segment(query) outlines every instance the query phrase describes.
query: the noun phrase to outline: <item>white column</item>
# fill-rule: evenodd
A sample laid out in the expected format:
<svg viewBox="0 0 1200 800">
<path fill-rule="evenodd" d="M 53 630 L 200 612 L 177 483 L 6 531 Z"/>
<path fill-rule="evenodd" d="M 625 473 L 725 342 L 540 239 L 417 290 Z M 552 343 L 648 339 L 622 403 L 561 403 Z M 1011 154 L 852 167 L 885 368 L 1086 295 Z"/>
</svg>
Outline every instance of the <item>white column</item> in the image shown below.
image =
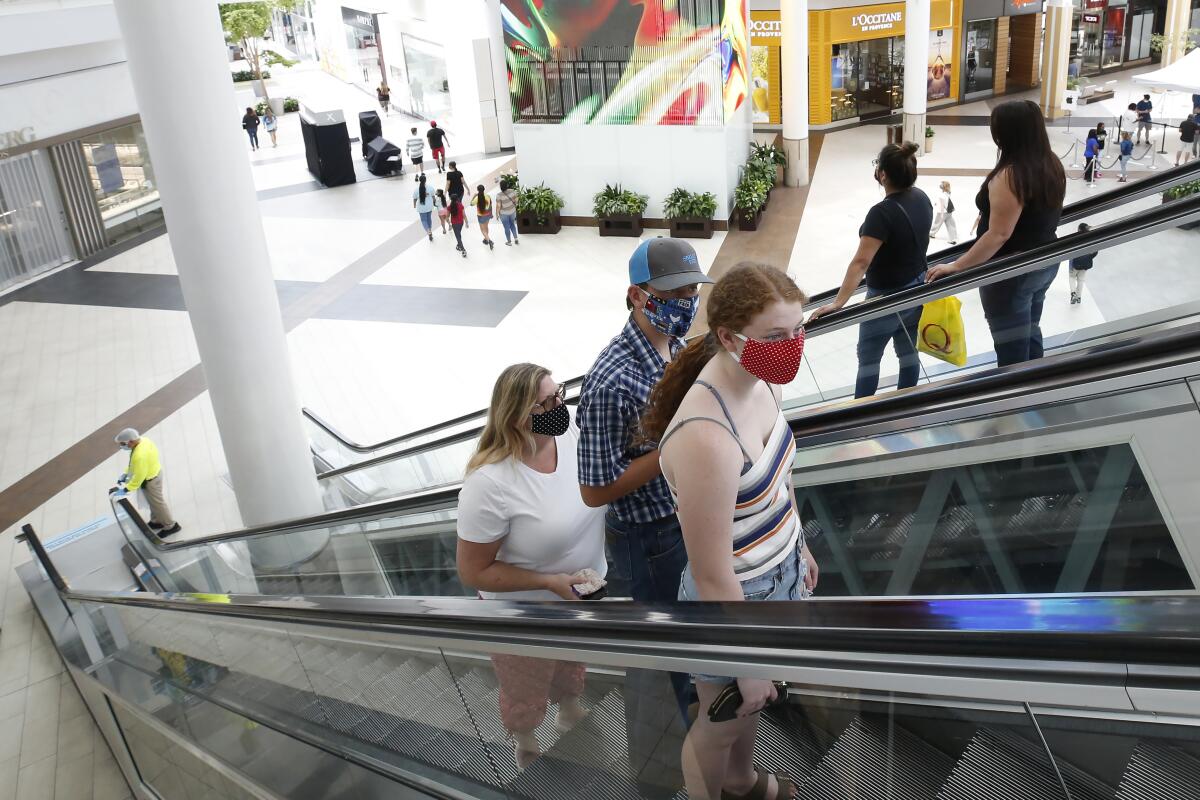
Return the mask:
<svg viewBox="0 0 1200 800">
<path fill-rule="evenodd" d="M 788 160 L 784 182 L 790 187 L 808 185 L 809 175 L 808 141 L 809 133 L 809 48 L 808 0 L 780 0 L 780 19 L 782 32 L 781 61 L 781 97 L 782 137 Z"/>
<path fill-rule="evenodd" d="M 927 83 L 931 0 L 905 0 L 905 42 L 904 63 L 905 69 L 903 103 L 903 128 L 905 140 L 918 144 L 923 154 L 925 136 L 927 101 Z"/>
<path fill-rule="evenodd" d="M 512 110 L 509 91 L 501 15 L 501 0 L 488 0 L 486 6 L 488 17 L 488 23 L 493 82 L 495 89 L 496 114 L 499 132 L 500 144 L 502 148 L 515 147 Z"/>
<path fill-rule="evenodd" d="M 159 0 L 115 0 L 137 102 L 153 162 L 172 250 L 242 518 L 248 527 L 322 512 L 323 508 L 293 386 L 283 325 L 247 153 L 247 140 L 240 127 L 216 4 L 203 2 L 163 2 Z M 256 560 L 288 563 L 289 554 L 276 548 L 273 554 L 255 549 Z M 139 369 L 137 353 L 132 353 L 129 368 Z"/>
<path fill-rule="evenodd" d="M 1187 33 L 1190 24 L 1191 4 L 1188 0 L 1168 0 L 1164 32 L 1165 42 L 1161 57 L 1162 66 L 1166 66 L 1182 58 L 1186 53 Z"/>
<path fill-rule="evenodd" d="M 1047 0 L 1045 7 L 1044 42 L 1041 75 L 1040 103 L 1046 119 L 1054 119 L 1062 116 L 1069 68 L 1069 55 L 1073 18 L 1073 6 L 1071 0 Z"/>
</svg>

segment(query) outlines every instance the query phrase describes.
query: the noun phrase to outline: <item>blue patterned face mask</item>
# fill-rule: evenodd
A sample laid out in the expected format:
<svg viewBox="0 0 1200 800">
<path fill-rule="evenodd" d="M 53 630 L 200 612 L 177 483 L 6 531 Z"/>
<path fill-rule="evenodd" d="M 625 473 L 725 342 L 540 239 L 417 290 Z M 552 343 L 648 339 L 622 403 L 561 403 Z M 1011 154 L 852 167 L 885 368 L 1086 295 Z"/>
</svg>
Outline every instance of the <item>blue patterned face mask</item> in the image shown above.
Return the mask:
<svg viewBox="0 0 1200 800">
<path fill-rule="evenodd" d="M 669 336 L 681 337 L 686 336 L 698 312 L 700 297 L 663 299 L 646 292 L 648 300 L 643 311 L 650 322 L 656 329 Z"/>
</svg>

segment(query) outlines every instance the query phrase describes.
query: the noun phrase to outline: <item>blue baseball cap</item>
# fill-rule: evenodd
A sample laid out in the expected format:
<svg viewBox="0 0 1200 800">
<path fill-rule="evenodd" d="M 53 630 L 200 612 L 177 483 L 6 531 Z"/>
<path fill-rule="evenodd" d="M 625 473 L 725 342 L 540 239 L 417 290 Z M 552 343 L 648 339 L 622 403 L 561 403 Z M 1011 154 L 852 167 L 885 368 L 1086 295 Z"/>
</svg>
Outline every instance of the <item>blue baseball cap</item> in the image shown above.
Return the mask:
<svg viewBox="0 0 1200 800">
<path fill-rule="evenodd" d="M 646 284 L 659 291 L 669 291 L 690 285 L 714 282 L 701 270 L 696 252 L 690 244 L 679 239 L 663 237 L 657 237 L 640 243 L 629 260 L 629 279 L 631 284 L 639 285 Z"/>
</svg>

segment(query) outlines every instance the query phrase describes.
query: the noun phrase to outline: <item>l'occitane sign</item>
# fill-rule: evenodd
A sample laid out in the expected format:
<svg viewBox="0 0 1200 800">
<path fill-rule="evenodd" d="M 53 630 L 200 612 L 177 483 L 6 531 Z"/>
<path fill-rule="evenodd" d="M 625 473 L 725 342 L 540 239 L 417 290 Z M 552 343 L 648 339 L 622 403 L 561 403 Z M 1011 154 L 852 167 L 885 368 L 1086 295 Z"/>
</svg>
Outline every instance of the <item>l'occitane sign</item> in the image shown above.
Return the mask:
<svg viewBox="0 0 1200 800">
<path fill-rule="evenodd" d="M 905 31 L 905 7 L 903 3 L 884 4 L 834 9 L 813 14 L 828 13 L 830 21 L 830 41 L 834 43 L 847 42 L 904 35 Z M 952 23 L 951 0 L 934 0 L 931 5 L 931 29 L 951 27 Z"/>
</svg>

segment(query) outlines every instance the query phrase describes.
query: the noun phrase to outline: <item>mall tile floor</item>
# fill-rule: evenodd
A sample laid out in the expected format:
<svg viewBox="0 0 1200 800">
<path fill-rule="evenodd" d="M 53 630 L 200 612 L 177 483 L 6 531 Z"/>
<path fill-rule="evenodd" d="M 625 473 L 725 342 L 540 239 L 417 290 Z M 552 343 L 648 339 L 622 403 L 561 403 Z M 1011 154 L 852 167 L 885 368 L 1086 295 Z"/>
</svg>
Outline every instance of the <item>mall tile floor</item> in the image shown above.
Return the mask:
<svg viewBox="0 0 1200 800">
<path fill-rule="evenodd" d="M 0 296 L 0 408 L 0 527 L 0 797 L 122 798 L 129 792 L 35 616 L 12 568 L 30 557 L 13 539 L 21 523 L 31 523 L 46 539 L 108 514 L 107 490 L 125 466 L 110 437 L 129 423 L 156 439 L 164 458 L 167 494 L 188 538 L 241 527 L 166 234 L 150 238 L 84 270 L 74 266 Z M 504 247 L 501 227 L 493 225 L 494 252 L 484 247 L 474 221 L 464 235 L 469 257 L 462 259 L 439 228 L 428 242 L 412 208 L 413 177 L 366 178 L 354 185 L 324 190 L 308 176 L 295 114 L 281 120 L 280 145 L 249 154 L 285 321 L 298 399 L 359 441 L 371 441 L 482 408 L 498 370 L 517 359 L 545 363 L 561 380 L 582 374 L 625 320 L 626 261 L 636 241 L 598 237 L 594 229 L 568 228 L 556 236 L 525 236 L 517 247 Z M 703 265 L 715 274 L 748 257 L 783 266 L 810 293 L 838 286 L 857 243 L 858 224 L 879 195 L 870 164 L 884 139 L 882 126 L 870 125 L 811 136 L 811 187 L 777 192 L 761 231 L 718 233 L 710 240 L 693 240 Z M 1172 270 L 1168 279 L 1146 274 L 1156 264 L 1181 263 L 1195 251 L 1186 234 L 1170 231 L 1112 250 L 1092 271 L 1082 305 L 1069 305 L 1065 268 L 1050 291 L 1044 322 L 1048 335 L 1067 339 L 1079 328 L 1200 296 L 1200 279 Z M 960 237 L 972 226 L 973 196 L 996 156 L 985 121 L 993 100 L 930 112 L 937 134 L 934 151 L 922 159 L 919 185 L 932 195 L 943 178 L 953 183 Z M 789 394 L 839 396 L 854 382 L 856 333 L 848 329 L 809 342 L 807 368 Z M 515 168 L 514 156 L 460 158 L 469 183 L 493 187 L 500 172 Z M 974 294 L 963 297 L 969 344 L 978 350 L 990 340 Z M 289 93 L 302 94 L 304 81 L 317 82 L 325 93 L 344 90 L 348 112 L 371 103 L 353 89 L 338 89 L 317 73 L 297 77 Z M 1114 186 L 1115 172 L 1106 172 L 1098 190 L 1086 187 L 1074 169 L 1067 201 Z M 1050 130 L 1057 151 L 1066 154 L 1079 132 L 1079 121 Z M 1135 88 L 1121 75 L 1116 101 L 1088 109 L 1115 115 Z M 406 120 L 385 119 L 385 132 L 407 128 Z M 889 353 L 882 372 L 895 373 Z M 926 361 L 932 375 L 941 362 Z M 1131 177 L 1148 174 L 1137 164 Z"/>
</svg>

